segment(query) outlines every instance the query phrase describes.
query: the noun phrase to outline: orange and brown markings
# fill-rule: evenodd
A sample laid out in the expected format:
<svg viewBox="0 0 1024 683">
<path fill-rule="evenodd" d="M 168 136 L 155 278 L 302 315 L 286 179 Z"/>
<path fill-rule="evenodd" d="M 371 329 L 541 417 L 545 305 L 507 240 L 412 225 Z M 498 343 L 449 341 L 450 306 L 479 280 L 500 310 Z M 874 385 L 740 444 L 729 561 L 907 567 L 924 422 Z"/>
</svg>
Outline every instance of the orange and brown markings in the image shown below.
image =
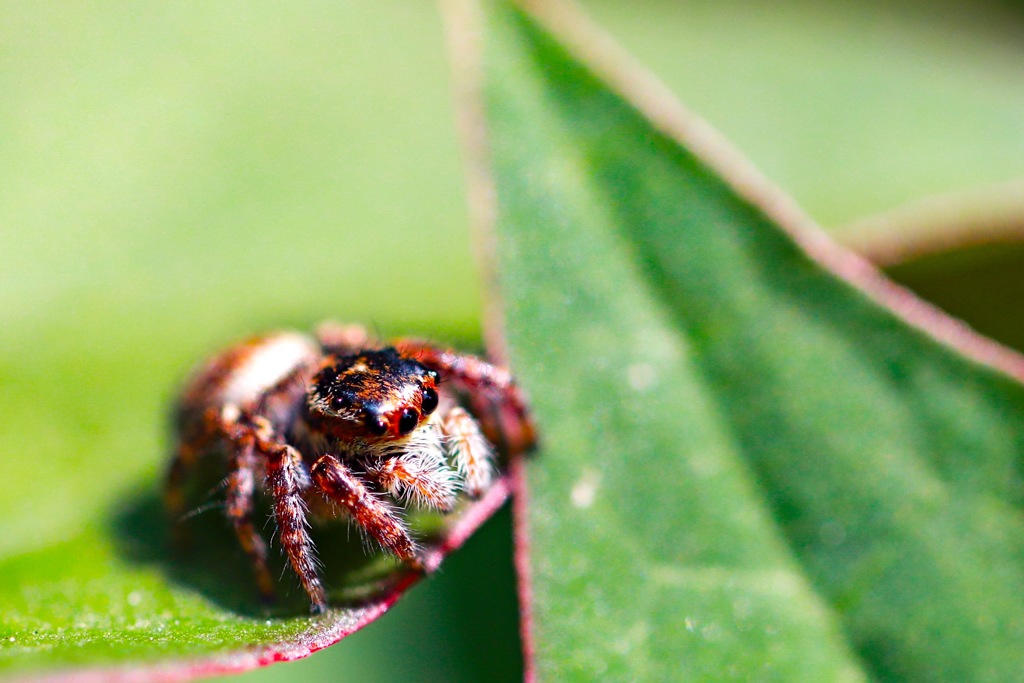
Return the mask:
<svg viewBox="0 0 1024 683">
<path fill-rule="evenodd" d="M 417 426 L 422 418 L 436 408 L 438 374 L 415 360 L 403 357 L 393 347 L 378 350 L 369 350 L 343 357 L 328 356 L 313 380 L 314 388 L 309 401 L 311 427 L 324 430 L 333 436 L 392 437 L 408 434 Z"/>
</svg>

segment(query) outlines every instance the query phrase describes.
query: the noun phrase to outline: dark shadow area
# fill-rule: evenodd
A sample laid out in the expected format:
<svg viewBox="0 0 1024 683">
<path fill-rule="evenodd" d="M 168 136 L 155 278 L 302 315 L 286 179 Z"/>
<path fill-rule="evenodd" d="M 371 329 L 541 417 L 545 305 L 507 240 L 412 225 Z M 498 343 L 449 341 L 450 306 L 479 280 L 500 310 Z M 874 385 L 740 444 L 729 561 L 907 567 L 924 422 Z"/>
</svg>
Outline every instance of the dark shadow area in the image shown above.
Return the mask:
<svg viewBox="0 0 1024 683">
<path fill-rule="evenodd" d="M 513 557 L 513 524 L 510 504 L 505 506 L 467 542 L 464 548 L 452 555 L 430 581 L 435 584 L 442 601 L 432 616 L 436 619 L 441 614 L 448 622 L 448 637 L 453 649 L 459 653 L 461 680 L 522 681 L 523 677 L 522 647 L 520 638 L 518 602 Z M 410 669 L 410 679 L 414 678 L 415 670 Z"/>
<path fill-rule="evenodd" d="M 955 317 L 962 319 L 979 332 L 1019 350 L 1024 350 L 1024 269 L 1024 243 L 991 244 L 959 248 L 924 257 L 887 269 L 890 276 Z"/>
<path fill-rule="evenodd" d="M 381 660 L 377 664 L 381 680 L 523 680 L 512 547 L 512 518 L 507 504 L 431 575 L 394 609 L 394 618 L 378 621 L 355 639 Z M 285 571 L 285 561 L 278 545 L 272 545 L 271 560 L 275 577 L 281 577 L 277 604 L 265 606 L 259 601 L 251 568 L 220 508 L 213 508 L 182 521 L 191 539 L 187 547 L 173 547 L 160 492 L 156 487 L 125 498 L 111 522 L 119 553 L 131 561 L 159 568 L 174 584 L 199 593 L 226 610 L 248 618 L 307 616 L 309 601 L 291 570 Z M 314 528 L 324 578 L 334 606 L 357 604 L 385 590 L 398 576 L 395 562 L 379 554 L 368 555 L 357 531 L 342 521 Z M 342 649 L 330 648 L 308 660 L 288 665 L 298 672 L 312 671 L 317 675 L 335 675 L 335 659 L 346 663 L 353 655 Z M 268 521 L 263 536 L 270 541 L 273 525 L 264 499 L 260 516 Z M 421 530 L 431 524 L 438 528 L 437 518 L 420 521 Z"/>
<path fill-rule="evenodd" d="M 476 681 L 507 683 L 524 680 L 512 553 L 512 520 L 508 504 L 474 534 L 463 547 L 448 557 L 437 572 L 423 580 L 399 601 L 388 614 L 340 644 L 317 653 L 307 659 L 242 674 L 238 683 L 281 683 L 285 681 L 321 680 L 413 681 L 420 683 L 453 683 Z"/>
<path fill-rule="evenodd" d="M 220 506 L 211 508 L 178 521 L 181 538 L 172 539 L 171 526 L 164 511 L 160 491 L 141 491 L 123 502 L 112 522 L 118 551 L 131 561 L 158 567 L 175 583 L 199 592 L 220 607 L 247 617 L 289 617 L 309 614 L 309 600 L 274 540 L 276 532 L 266 499 L 260 502 L 255 519 L 264 521 L 262 535 L 271 544 L 270 561 L 272 575 L 279 578 L 277 600 L 267 606 L 259 599 L 252 568 Z M 344 520 L 331 520 L 314 526 L 312 532 L 324 581 L 332 606 L 357 605 L 386 592 L 407 571 L 395 561 L 378 552 L 370 553 L 358 532 Z M 422 540 L 426 534 L 421 530 L 418 535 Z"/>
</svg>

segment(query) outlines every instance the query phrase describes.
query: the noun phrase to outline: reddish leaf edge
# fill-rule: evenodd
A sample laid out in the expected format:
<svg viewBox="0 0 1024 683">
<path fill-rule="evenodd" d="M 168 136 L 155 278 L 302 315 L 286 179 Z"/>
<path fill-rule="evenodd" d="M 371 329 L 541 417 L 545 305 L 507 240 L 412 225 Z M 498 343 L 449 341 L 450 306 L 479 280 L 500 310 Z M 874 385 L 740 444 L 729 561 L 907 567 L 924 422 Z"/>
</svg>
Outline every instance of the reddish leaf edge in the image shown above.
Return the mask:
<svg viewBox="0 0 1024 683">
<path fill-rule="evenodd" d="M 483 18 L 481 8 L 475 0 L 437 0 L 443 22 L 449 59 L 457 129 L 461 144 L 470 225 L 483 295 L 482 309 L 484 339 L 490 357 L 508 367 L 509 362 L 504 332 L 504 306 L 497 270 L 497 191 L 490 169 L 488 138 L 483 99 Z M 530 536 L 527 521 L 529 498 L 525 470 L 526 456 L 512 459 L 508 473 L 512 496 L 513 536 L 513 563 L 517 581 L 516 587 L 519 612 L 519 630 L 523 659 L 524 683 L 533 683 L 536 679 L 533 628 L 533 597 L 530 558 Z"/>
<path fill-rule="evenodd" d="M 739 197 L 768 216 L 814 263 L 858 289 L 912 327 L 970 359 L 1024 384 L 1024 355 L 974 331 L 969 326 L 887 278 L 875 264 L 825 233 L 784 191 L 765 177 L 742 153 L 706 121 L 685 107 L 661 81 L 624 50 L 572 0 L 509 0 L 557 39 L 578 61 L 652 123 L 653 128 L 682 145 L 731 185 Z M 496 265 L 497 190 L 490 169 L 488 131 L 483 96 L 483 0 L 439 0 L 447 36 L 459 137 L 462 143 L 471 228 L 484 283 L 484 337 L 494 358 L 507 364 L 502 298 Z M 536 682 L 536 646 L 532 614 L 531 540 L 527 516 L 529 496 L 524 459 L 518 459 L 509 470 L 513 495 L 514 563 L 517 575 L 525 683 Z M 1015 181 L 999 193 L 1012 199 L 1021 182 Z M 1019 197 L 1008 202 L 1019 207 Z"/>
<path fill-rule="evenodd" d="M 520 635 L 523 660 L 524 683 L 536 682 L 535 657 L 535 642 L 532 629 L 533 619 L 533 592 L 532 571 L 530 562 L 531 552 L 531 543 L 528 524 L 529 496 L 526 477 L 526 458 L 518 458 L 512 463 L 510 474 L 513 496 L 512 506 L 513 524 L 513 564 L 517 579 L 517 593 L 520 617 Z"/>
<path fill-rule="evenodd" d="M 592 22 L 572 0 L 511 0 L 555 37 L 584 65 L 648 119 L 655 128 L 686 148 L 733 187 L 739 197 L 768 217 L 822 268 L 857 288 L 905 322 L 977 362 L 1024 383 L 1024 356 L 974 331 L 968 326 L 889 279 L 869 261 L 832 239 L 784 192 L 769 180 L 718 131 L 679 102 L 671 91 Z"/>
<path fill-rule="evenodd" d="M 161 660 L 130 665 L 49 671 L 40 673 L 26 672 L 15 673 L 11 683 L 176 683 L 214 676 L 239 673 L 277 663 L 299 660 L 336 643 L 380 618 L 414 585 L 437 570 L 446 556 L 461 547 L 469 537 L 504 505 L 509 497 L 511 488 L 510 477 L 507 473 L 498 479 L 484 495 L 465 509 L 440 541 L 425 553 L 423 572 L 405 571 L 386 593 L 360 607 L 329 610 L 325 615 L 310 618 L 310 628 L 294 639 L 203 657 L 173 661 Z M 517 458 L 511 465 L 516 467 Z"/>
</svg>

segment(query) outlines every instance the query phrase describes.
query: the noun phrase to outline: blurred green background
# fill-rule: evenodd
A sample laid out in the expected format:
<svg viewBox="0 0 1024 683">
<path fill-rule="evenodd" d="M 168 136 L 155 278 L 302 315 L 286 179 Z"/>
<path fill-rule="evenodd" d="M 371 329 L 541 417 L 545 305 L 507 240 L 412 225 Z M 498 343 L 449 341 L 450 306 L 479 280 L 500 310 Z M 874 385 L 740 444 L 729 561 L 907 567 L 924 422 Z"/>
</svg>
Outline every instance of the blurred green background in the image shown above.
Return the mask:
<svg viewBox="0 0 1024 683">
<path fill-rule="evenodd" d="M 470 346 L 479 345 L 479 291 L 471 247 L 441 20 L 432 2 L 248 2 L 74 5 L 54 2 L 2 3 L 0 11 L 0 455 L 8 491 L 36 490 L 37 496 L 0 495 L 0 558 L 14 557 L 69 537 L 111 505 L 96 489 L 130 492 L 155 480 L 165 458 L 165 409 L 177 381 L 197 358 L 228 341 L 261 329 L 310 325 L 325 318 L 366 321 L 386 335 L 414 333 Z M 926 196 L 1024 177 L 1024 11 L 1018 3 L 742 1 L 694 2 L 588 0 L 585 4 L 598 21 L 822 223 L 839 235 L 850 221 Z M 289 680 L 298 676 L 350 680 L 513 680 L 520 679 L 509 518 L 506 510 L 378 623 L 310 659 L 246 674 L 237 680 Z M 909 268 L 905 276 L 938 298 L 971 288 L 962 261 Z"/>
</svg>

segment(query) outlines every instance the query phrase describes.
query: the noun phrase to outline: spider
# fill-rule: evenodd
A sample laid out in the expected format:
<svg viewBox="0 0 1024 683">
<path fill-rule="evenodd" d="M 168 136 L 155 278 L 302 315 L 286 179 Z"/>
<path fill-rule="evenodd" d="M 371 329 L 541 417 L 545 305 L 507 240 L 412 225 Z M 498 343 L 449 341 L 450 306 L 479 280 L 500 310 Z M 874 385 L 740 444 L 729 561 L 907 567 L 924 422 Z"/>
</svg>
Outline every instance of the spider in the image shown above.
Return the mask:
<svg viewBox="0 0 1024 683">
<path fill-rule="evenodd" d="M 536 439 L 525 401 L 509 372 L 480 358 L 413 340 L 399 340 L 388 346 L 372 340 L 362 327 L 323 324 L 314 337 L 295 332 L 281 332 L 253 338 L 224 350 L 200 367 L 186 383 L 174 413 L 177 445 L 166 479 L 166 505 L 172 519 L 179 520 L 187 510 L 184 489 L 199 460 L 216 455 L 226 459 L 226 513 L 253 568 L 261 597 L 271 601 L 274 589 L 267 563 L 268 545 L 253 525 L 254 494 L 261 485 L 269 493 L 282 547 L 310 600 L 313 614 L 322 613 L 328 605 L 308 531 L 307 516 L 346 515 L 385 549 L 416 570 L 423 570 L 419 548 L 402 514 L 404 507 L 417 506 L 451 512 L 460 492 L 476 498 L 487 489 L 495 476 L 494 444 L 501 444 L 510 457 L 530 449 Z"/>
</svg>

